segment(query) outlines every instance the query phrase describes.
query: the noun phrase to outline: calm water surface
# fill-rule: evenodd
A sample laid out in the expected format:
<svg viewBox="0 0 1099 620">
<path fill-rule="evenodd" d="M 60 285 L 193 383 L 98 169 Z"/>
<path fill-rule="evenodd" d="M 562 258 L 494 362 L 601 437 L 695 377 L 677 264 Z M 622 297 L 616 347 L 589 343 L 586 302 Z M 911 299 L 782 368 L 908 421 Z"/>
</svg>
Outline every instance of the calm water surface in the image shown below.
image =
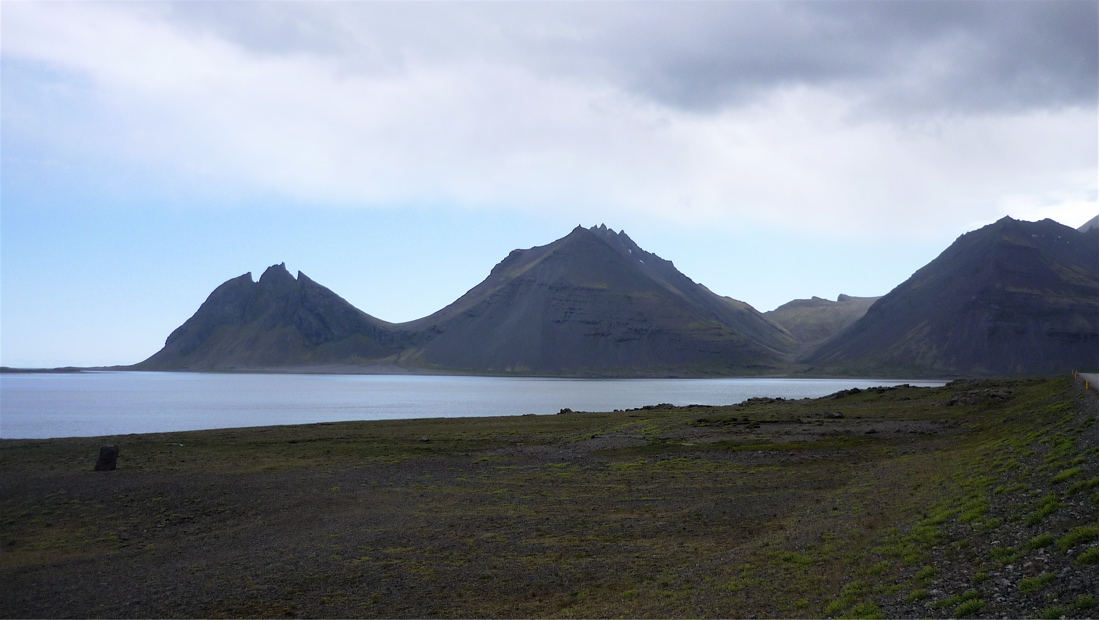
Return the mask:
<svg viewBox="0 0 1099 620">
<path fill-rule="evenodd" d="M 608 411 L 660 403 L 722 405 L 760 396 L 792 398 L 819 397 L 847 388 L 906 383 L 924 386 L 943 385 L 934 381 L 886 381 L 867 379 L 569 379 L 424 376 L 236 374 L 137 372 L 93 372 L 74 374 L 0 374 L 0 438 L 35 438 L 108 435 L 334 421 L 548 414 L 567 408 L 579 411 Z"/>
</svg>

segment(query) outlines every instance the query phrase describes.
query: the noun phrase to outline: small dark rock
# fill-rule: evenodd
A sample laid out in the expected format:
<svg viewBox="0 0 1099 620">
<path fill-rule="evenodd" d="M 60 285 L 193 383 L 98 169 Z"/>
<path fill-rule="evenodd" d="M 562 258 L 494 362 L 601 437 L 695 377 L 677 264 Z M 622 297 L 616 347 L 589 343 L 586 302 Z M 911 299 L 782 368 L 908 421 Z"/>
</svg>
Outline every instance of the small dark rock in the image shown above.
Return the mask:
<svg viewBox="0 0 1099 620">
<path fill-rule="evenodd" d="M 117 461 L 119 454 L 119 447 L 115 445 L 103 445 L 100 449 L 99 456 L 94 467 L 94 471 L 112 471 L 116 469 Z"/>
</svg>

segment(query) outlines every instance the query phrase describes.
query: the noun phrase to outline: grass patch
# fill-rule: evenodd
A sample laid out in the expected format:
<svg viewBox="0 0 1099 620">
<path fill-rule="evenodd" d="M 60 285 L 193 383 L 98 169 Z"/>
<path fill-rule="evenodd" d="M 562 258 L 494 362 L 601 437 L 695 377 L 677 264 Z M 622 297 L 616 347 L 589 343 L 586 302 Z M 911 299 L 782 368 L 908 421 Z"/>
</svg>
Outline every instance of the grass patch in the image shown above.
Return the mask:
<svg viewBox="0 0 1099 620">
<path fill-rule="evenodd" d="M 938 570 L 931 566 L 926 566 L 918 571 L 915 576 L 915 579 L 920 582 L 930 582 L 938 574 Z"/>
<path fill-rule="evenodd" d="M 1070 496 L 1086 491 L 1099 486 L 1099 477 L 1095 477 L 1090 479 L 1076 482 L 1066 490 L 1066 494 Z"/>
<path fill-rule="evenodd" d="M 1009 485 L 1001 485 L 997 487 L 993 491 L 995 495 L 1001 495 L 1015 493 L 1025 491 L 1030 487 L 1024 483 L 1014 483 Z"/>
<path fill-rule="evenodd" d="M 1044 609 L 1038 613 L 1038 618 L 1048 620 L 1058 620 L 1066 615 L 1066 609 L 1062 606 L 1056 605 Z"/>
<path fill-rule="evenodd" d="M 1076 558 L 1076 565 L 1081 567 L 1099 564 L 1099 547 L 1092 547 L 1087 550 Z"/>
<path fill-rule="evenodd" d="M 805 554 L 792 551 L 778 551 L 773 554 L 773 557 L 781 562 L 792 564 L 804 567 L 810 566 L 814 564 L 814 559 L 810 556 Z"/>
<path fill-rule="evenodd" d="M 1072 529 L 1061 538 L 1057 542 L 1058 546 L 1063 554 L 1073 547 L 1077 545 L 1093 541 L 1099 538 L 1099 526 L 1083 526 Z"/>
<path fill-rule="evenodd" d="M 1033 592 L 1044 588 L 1048 586 L 1054 581 L 1055 577 L 1052 573 L 1045 572 L 1037 576 L 1023 579 L 1019 582 L 1018 587 L 1019 592 L 1024 593 Z"/>
<path fill-rule="evenodd" d="M 1081 467 L 1070 467 L 1072 468 L 1065 469 L 1053 476 L 1049 481 L 1053 484 L 1058 484 L 1079 475 L 1084 471 Z"/>
<path fill-rule="evenodd" d="M 1036 510 L 1025 518 L 1025 524 L 1029 527 L 1034 527 L 1065 506 L 1056 494 L 1047 494 L 1040 501 Z"/>
<path fill-rule="evenodd" d="M 848 584 L 842 589 L 840 595 L 837 597 L 824 608 L 824 614 L 827 616 L 839 616 L 855 605 L 857 601 L 867 593 L 867 587 L 865 583 L 860 581 L 856 581 Z"/>
<path fill-rule="evenodd" d="M 844 616 L 848 618 L 867 619 L 880 619 L 886 617 L 876 603 L 868 601 L 857 604 L 852 608 Z"/>
<path fill-rule="evenodd" d="M 981 610 L 985 605 L 985 603 L 979 599 L 974 598 L 965 601 L 959 604 L 954 610 L 953 615 L 958 618 L 962 618 L 970 616 Z"/>
<path fill-rule="evenodd" d="M 979 599 L 979 594 L 977 590 L 971 589 L 956 595 L 942 599 L 934 603 L 932 606 L 942 608 L 956 607 L 967 601 Z"/>
<path fill-rule="evenodd" d="M 1027 542 L 1024 548 L 1028 551 L 1031 551 L 1049 546 L 1057 542 L 1057 537 L 1050 533 L 1043 533 L 1033 538 Z"/>
<path fill-rule="evenodd" d="M 913 589 L 905 598 L 905 601 L 910 603 L 922 600 L 927 599 L 930 595 L 928 590 L 924 588 Z"/>
<path fill-rule="evenodd" d="M 1012 547 L 1004 547 L 994 546 L 989 548 L 988 553 L 989 558 L 997 565 L 1002 566 L 1016 563 L 1021 559 L 1023 552 Z"/>
</svg>

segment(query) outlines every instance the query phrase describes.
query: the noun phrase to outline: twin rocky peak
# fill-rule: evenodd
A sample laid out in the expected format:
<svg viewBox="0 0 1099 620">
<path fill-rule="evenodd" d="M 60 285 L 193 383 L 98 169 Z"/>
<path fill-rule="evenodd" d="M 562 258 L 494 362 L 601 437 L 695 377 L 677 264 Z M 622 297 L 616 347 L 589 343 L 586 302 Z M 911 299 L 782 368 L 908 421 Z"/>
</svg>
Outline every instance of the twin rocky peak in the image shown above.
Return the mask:
<svg viewBox="0 0 1099 620">
<path fill-rule="evenodd" d="M 163 349 L 133 368 L 147 370 L 265 370 L 355 372 L 451 372 L 577 376 L 717 376 L 878 373 L 908 375 L 1051 373 L 1099 367 L 1099 229 L 1078 231 L 1047 220 L 1031 223 L 1005 219 L 959 238 L 949 249 L 883 298 L 800 299 L 764 314 L 745 303 L 716 294 L 679 272 L 671 262 L 643 250 L 625 234 L 604 227 L 578 228 L 551 244 L 513 252 L 491 270 L 487 278 L 453 303 L 428 317 L 395 325 L 366 314 L 300 272 L 295 279 L 282 264 L 269 267 L 255 283 L 249 273 L 220 285 L 190 319 L 169 336 Z"/>
</svg>

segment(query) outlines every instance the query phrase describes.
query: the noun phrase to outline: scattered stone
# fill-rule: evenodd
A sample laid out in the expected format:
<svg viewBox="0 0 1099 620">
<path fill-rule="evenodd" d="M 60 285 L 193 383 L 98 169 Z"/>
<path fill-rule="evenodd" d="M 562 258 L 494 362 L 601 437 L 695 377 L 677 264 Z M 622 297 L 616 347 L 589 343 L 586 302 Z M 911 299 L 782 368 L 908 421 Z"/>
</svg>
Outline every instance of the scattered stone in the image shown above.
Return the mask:
<svg viewBox="0 0 1099 620">
<path fill-rule="evenodd" d="M 119 454 L 119 447 L 116 445 L 103 445 L 100 449 L 99 455 L 94 467 L 94 471 L 112 471 L 116 469 L 117 461 Z"/>
<path fill-rule="evenodd" d="M 859 394 L 863 391 L 858 388 L 849 388 L 851 389 L 842 390 L 835 393 L 826 398 L 838 399 L 853 395 Z"/>
<path fill-rule="evenodd" d="M 430 438 L 426 436 L 422 436 L 420 439 L 421 442 L 429 442 L 430 440 Z"/>
<path fill-rule="evenodd" d="M 947 402 L 947 406 L 966 405 L 976 405 L 988 400 L 1005 400 L 1011 397 L 1013 394 L 1012 390 L 1006 389 L 984 389 L 982 390 L 971 390 L 954 394 Z"/>
<path fill-rule="evenodd" d="M 786 399 L 782 397 L 752 397 L 738 404 L 746 406 L 777 403 L 784 402 Z"/>
</svg>

